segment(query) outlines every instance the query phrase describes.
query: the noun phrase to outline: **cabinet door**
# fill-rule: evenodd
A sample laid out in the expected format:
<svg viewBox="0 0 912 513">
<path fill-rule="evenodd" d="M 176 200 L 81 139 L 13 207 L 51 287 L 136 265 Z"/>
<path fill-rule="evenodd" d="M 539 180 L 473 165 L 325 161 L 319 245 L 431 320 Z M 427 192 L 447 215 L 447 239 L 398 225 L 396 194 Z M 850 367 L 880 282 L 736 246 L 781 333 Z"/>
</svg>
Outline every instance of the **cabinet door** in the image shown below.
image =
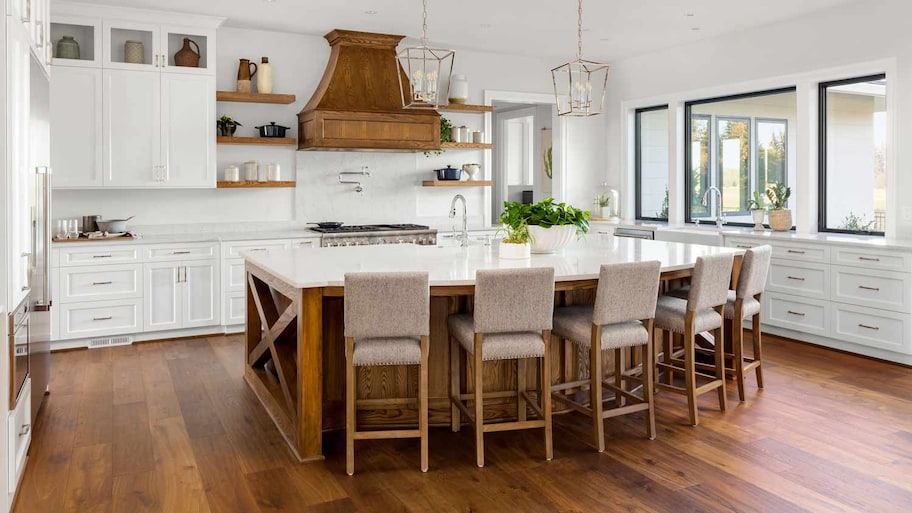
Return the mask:
<svg viewBox="0 0 912 513">
<path fill-rule="evenodd" d="M 219 304 L 220 295 L 218 265 L 218 261 L 192 261 L 183 263 L 183 327 L 188 328 L 215 325 L 219 324 Z"/>
<path fill-rule="evenodd" d="M 9 187 L 9 264 L 9 306 L 16 307 L 28 293 L 28 280 L 31 245 L 30 200 L 33 196 L 34 173 L 31 167 L 30 144 L 30 126 L 29 119 L 31 59 L 27 27 L 16 18 L 7 17 L 7 71 L 8 139 Z"/>
<path fill-rule="evenodd" d="M 161 74 L 152 72 L 117 70 L 104 70 L 104 87 L 103 98 L 104 130 L 103 134 L 105 185 L 116 187 L 143 187 L 160 185 L 163 174 L 161 170 Z"/>
<path fill-rule="evenodd" d="M 101 187 L 103 183 L 102 105 L 102 69 L 55 66 L 51 79 L 50 99 L 51 105 L 51 137 L 54 142 L 51 148 L 51 163 L 54 173 L 53 185 L 60 188 L 77 187 Z"/>
<path fill-rule="evenodd" d="M 216 181 L 215 142 L 215 80 L 213 76 L 171 73 L 161 75 L 162 105 L 162 157 L 161 162 L 164 166 L 164 180 L 159 185 L 166 187 L 205 187 L 214 188 Z"/>
<path fill-rule="evenodd" d="M 154 331 L 176 329 L 181 327 L 182 300 L 181 265 L 176 263 L 156 263 L 144 265 L 144 331 Z"/>
<path fill-rule="evenodd" d="M 160 31 L 157 25 L 132 22 L 128 21 L 105 21 L 103 25 L 104 34 L 103 39 L 104 69 L 117 69 L 150 71 L 159 72 L 163 64 L 160 51 Z"/>
<path fill-rule="evenodd" d="M 215 30 L 192 27 L 168 25 L 161 28 L 161 57 L 163 64 L 162 73 L 181 73 L 213 75 L 215 70 L 214 52 L 215 48 Z M 175 61 L 175 56 L 185 48 L 185 40 L 187 48 L 194 53 L 198 52 L 200 57 L 197 67 L 183 66 L 178 66 Z"/>
</svg>

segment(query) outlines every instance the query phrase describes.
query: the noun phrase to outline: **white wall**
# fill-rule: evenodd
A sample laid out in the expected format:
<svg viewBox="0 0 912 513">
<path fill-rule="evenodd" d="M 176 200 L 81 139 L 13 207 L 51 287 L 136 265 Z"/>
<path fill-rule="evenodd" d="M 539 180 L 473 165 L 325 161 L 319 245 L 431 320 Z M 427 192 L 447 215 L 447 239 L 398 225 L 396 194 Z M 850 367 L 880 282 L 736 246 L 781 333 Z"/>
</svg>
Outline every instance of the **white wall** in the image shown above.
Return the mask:
<svg viewBox="0 0 912 513">
<path fill-rule="evenodd" d="M 741 82 L 752 87 L 764 82 L 767 86 L 784 85 L 778 78 L 834 68 L 853 67 L 874 61 L 895 59 L 896 71 L 888 80 L 896 99 L 894 141 L 903 141 L 912 131 L 912 90 L 907 85 L 912 82 L 912 32 L 908 21 L 912 18 L 912 3 L 907 0 L 870 0 L 845 5 L 796 19 L 615 62 L 609 81 L 608 115 L 604 118 L 607 142 L 608 181 L 627 184 L 628 161 L 622 158 L 622 147 L 629 140 L 621 107 L 642 100 L 653 104 L 687 98 L 689 92 L 717 93 L 746 92 L 737 90 Z M 912 150 L 895 145 L 893 154 L 894 174 L 898 204 L 892 207 L 898 212 L 904 207 L 912 205 L 906 198 L 912 193 L 912 175 L 906 171 L 912 166 Z M 816 157 L 810 154 L 799 156 L 799 174 L 810 178 L 816 174 Z M 895 217 L 889 221 L 895 223 L 897 237 L 912 237 L 912 218 L 905 220 Z M 799 118 L 817 108 L 805 99 L 799 99 Z M 816 181 L 802 183 L 807 189 L 795 193 L 806 196 L 811 188 L 816 195 Z M 802 208 L 810 221 L 817 204 L 807 204 Z M 814 127 L 798 127 L 809 133 Z"/>
<path fill-rule="evenodd" d="M 112 217 L 136 215 L 133 226 L 175 224 L 178 230 L 197 223 L 273 222 L 284 224 L 330 219 L 352 223 L 382 220 L 431 224 L 448 223 L 449 200 L 457 191 L 467 196 L 472 224 L 481 224 L 485 207 L 481 190 L 442 191 L 418 186 L 422 179 L 432 179 L 432 170 L 450 164 L 458 167 L 465 163 L 484 161 L 480 151 L 449 151 L 438 157 L 407 153 L 395 154 L 356 152 L 296 152 L 292 147 L 218 146 L 219 177 L 225 165 L 252 160 L 279 163 L 285 178 L 294 173 L 298 181 L 297 189 L 233 190 L 55 191 L 55 217 L 78 217 L 89 213 Z M 233 28 L 218 29 L 217 88 L 234 91 L 239 57 L 257 61 L 267 55 L 274 68 L 274 92 L 297 94 L 297 102 L 290 106 L 231 103 L 218 103 L 218 114 L 228 114 L 242 122 L 238 135 L 254 135 L 254 127 L 272 121 L 294 128 L 289 135 L 297 138 L 297 114 L 310 98 L 323 73 L 330 49 L 323 37 Z M 453 72 L 467 75 L 470 87 L 469 103 L 484 103 L 483 90 L 549 93 L 551 89 L 550 69 L 554 63 L 537 59 L 457 49 Z M 602 137 L 588 132 L 573 140 L 572 158 L 577 174 L 567 181 L 572 186 L 603 167 Z M 361 197 L 337 182 L 338 171 L 356 171 L 368 164 L 372 177 L 364 182 L 366 193 Z M 456 126 L 463 124 L 483 131 L 483 116 L 446 112 Z M 602 124 L 594 121 L 589 124 L 602 134 Z"/>
</svg>

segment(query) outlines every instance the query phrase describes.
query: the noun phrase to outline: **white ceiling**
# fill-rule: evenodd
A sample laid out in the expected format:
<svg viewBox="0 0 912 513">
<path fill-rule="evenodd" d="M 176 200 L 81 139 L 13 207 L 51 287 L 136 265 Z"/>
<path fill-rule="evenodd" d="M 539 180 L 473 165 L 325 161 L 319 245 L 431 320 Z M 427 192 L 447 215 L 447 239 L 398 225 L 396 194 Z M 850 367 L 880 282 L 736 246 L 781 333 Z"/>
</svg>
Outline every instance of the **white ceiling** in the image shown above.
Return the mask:
<svg viewBox="0 0 912 513">
<path fill-rule="evenodd" d="M 792 18 L 857 0 L 588 0 L 584 5 L 584 40 L 585 58 L 610 61 Z M 437 44 L 460 48 L 491 50 L 512 54 L 544 56 L 559 63 L 573 57 L 576 49 L 576 2 L 572 0 L 429 0 L 429 38 Z M 319 35 L 338 28 L 400 34 L 415 37 L 420 36 L 421 0 L 215 0 L 83 0 L 113 5 L 223 16 L 229 18 L 225 25 Z"/>
</svg>

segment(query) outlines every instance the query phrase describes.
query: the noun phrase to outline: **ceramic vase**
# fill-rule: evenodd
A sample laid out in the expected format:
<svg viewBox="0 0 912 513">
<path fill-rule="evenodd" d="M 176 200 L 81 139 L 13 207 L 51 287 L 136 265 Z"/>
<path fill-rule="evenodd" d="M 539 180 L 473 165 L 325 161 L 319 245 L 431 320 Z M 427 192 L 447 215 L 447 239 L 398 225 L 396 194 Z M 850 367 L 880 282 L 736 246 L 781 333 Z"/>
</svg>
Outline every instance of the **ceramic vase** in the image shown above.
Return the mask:
<svg viewBox="0 0 912 513">
<path fill-rule="evenodd" d="M 553 226 L 548 228 L 533 225 L 528 227 L 531 240 L 531 253 L 553 253 L 569 245 L 576 233 L 576 227 L 572 225 Z"/>
<path fill-rule="evenodd" d="M 456 104 L 465 104 L 468 97 L 468 83 L 465 75 L 452 75 L 449 90 L 449 102 Z"/>
<path fill-rule="evenodd" d="M 187 67 L 199 67 L 201 57 L 200 48 L 196 42 L 188 38 L 183 38 L 183 46 L 174 56 L 174 62 L 176 66 Z M 194 50 L 191 45 L 197 49 Z"/>
<path fill-rule="evenodd" d="M 761 209 L 751 210 L 753 222 L 755 223 L 754 227 L 754 231 L 765 231 L 765 227 L 763 225 L 764 216 L 766 211 Z"/>
<path fill-rule="evenodd" d="M 80 48 L 78 43 L 73 36 L 63 36 L 58 42 L 56 46 L 56 57 L 63 59 L 80 59 Z"/>
<path fill-rule="evenodd" d="M 479 179 L 480 175 L 480 165 L 476 164 L 464 164 L 462 168 L 464 172 L 469 176 L 468 180 L 475 180 Z"/>
<path fill-rule="evenodd" d="M 143 64 L 145 63 L 145 53 L 143 41 L 137 41 L 129 40 L 124 43 L 124 63 Z"/>
<path fill-rule="evenodd" d="M 501 242 L 499 246 L 498 253 L 499 258 L 504 259 L 511 259 L 515 260 L 522 259 L 527 259 L 531 257 L 531 248 L 530 244 L 516 244 Z"/>
</svg>

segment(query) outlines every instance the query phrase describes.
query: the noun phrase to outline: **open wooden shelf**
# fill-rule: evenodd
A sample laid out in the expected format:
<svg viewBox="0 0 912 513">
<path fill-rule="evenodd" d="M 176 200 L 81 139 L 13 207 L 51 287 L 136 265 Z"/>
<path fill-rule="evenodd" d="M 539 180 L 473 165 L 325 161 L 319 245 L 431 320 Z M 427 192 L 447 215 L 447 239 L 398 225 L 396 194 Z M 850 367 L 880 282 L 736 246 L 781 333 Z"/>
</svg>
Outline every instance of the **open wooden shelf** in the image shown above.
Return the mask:
<svg viewBox="0 0 912 513">
<path fill-rule="evenodd" d="M 422 187 L 480 187 L 493 186 L 495 182 L 486 180 L 427 180 L 422 182 Z"/>
<path fill-rule="evenodd" d="M 230 137 L 220 136 L 216 138 L 218 144 L 240 145 L 294 145 L 298 142 L 293 138 L 275 138 L 253 137 L 242 137 L 232 136 Z"/>
<path fill-rule="evenodd" d="M 250 181 L 230 182 L 224 181 L 219 181 L 217 184 L 217 188 L 283 188 L 294 188 L 297 182 L 291 181 L 256 182 Z"/>
<path fill-rule="evenodd" d="M 216 97 L 217 101 L 232 102 L 258 103 L 271 104 L 290 104 L 296 102 L 296 96 L 292 94 L 271 94 L 249 93 L 244 93 L 228 91 L 216 91 Z"/>
<path fill-rule="evenodd" d="M 481 105 L 459 104 L 452 103 L 438 108 L 438 111 L 443 112 L 454 112 L 475 113 L 482 114 L 490 112 L 493 112 L 493 106 Z"/>
<path fill-rule="evenodd" d="M 441 145 L 441 149 L 463 149 L 467 150 L 471 149 L 488 150 L 493 148 L 493 145 L 488 143 L 466 143 L 446 142 L 442 142 Z"/>
</svg>

